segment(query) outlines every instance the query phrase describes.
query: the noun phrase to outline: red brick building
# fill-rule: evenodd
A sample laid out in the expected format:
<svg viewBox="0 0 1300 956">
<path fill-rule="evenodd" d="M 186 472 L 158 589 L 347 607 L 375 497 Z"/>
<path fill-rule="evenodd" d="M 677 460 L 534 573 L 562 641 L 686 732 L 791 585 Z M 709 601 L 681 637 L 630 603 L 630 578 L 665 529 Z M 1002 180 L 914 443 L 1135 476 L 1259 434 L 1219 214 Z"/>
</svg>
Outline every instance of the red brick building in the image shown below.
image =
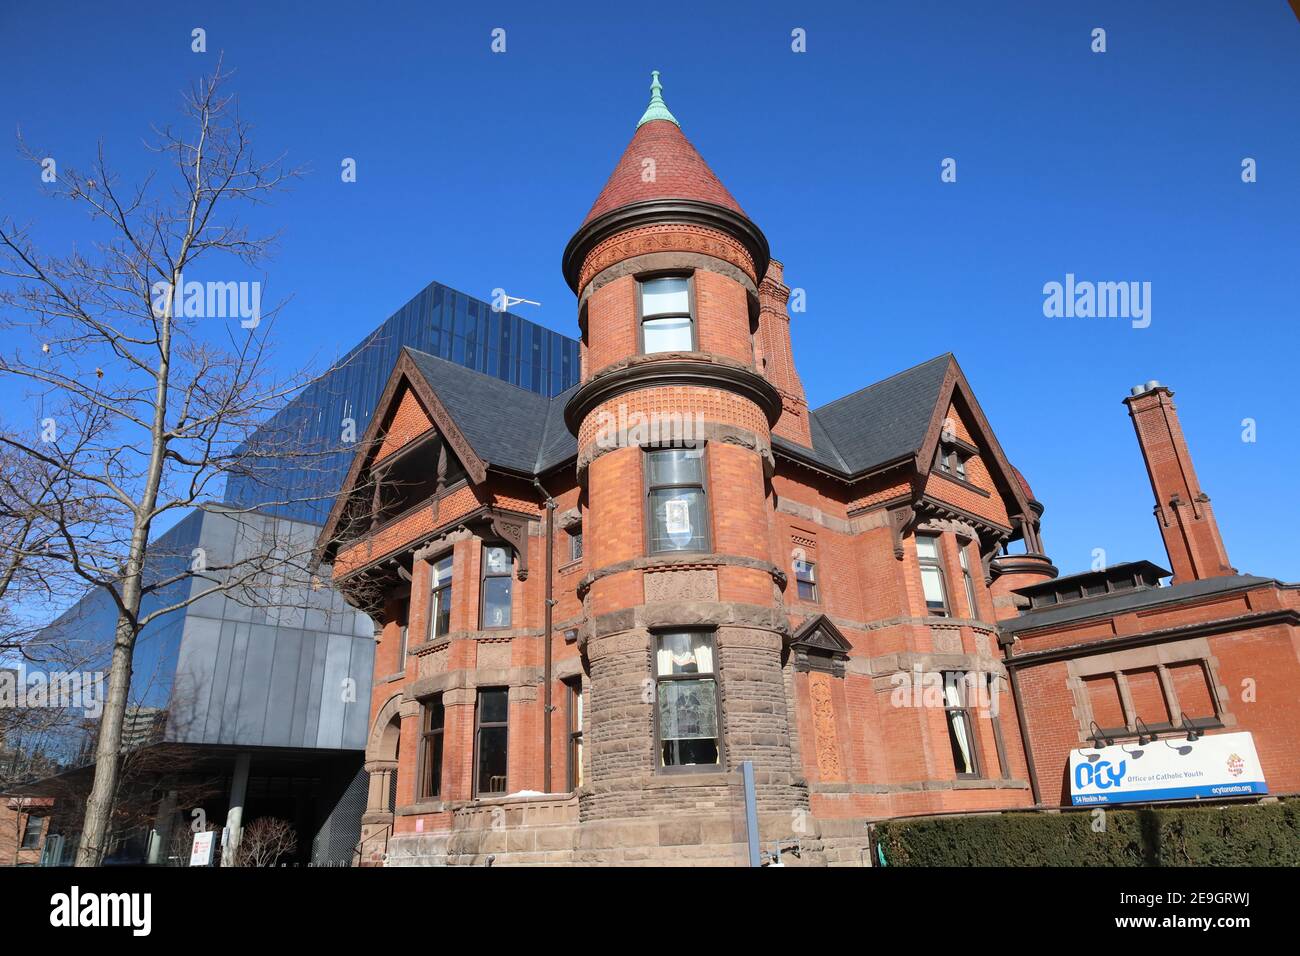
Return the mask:
<svg viewBox="0 0 1300 956">
<path fill-rule="evenodd" d="M 34 866 L 40 862 L 44 839 L 47 833 L 54 802 L 52 798 L 11 796 L 0 794 L 0 866 Z"/>
<path fill-rule="evenodd" d="M 764 848 L 801 864 L 864 862 L 867 821 L 896 816 L 1059 804 L 1068 755 L 1102 725 L 1110 738 L 1134 731 L 1137 718 L 1179 728 L 1185 712 L 1205 734 L 1223 727 L 1254 732 L 1273 792 L 1300 790 L 1294 742 L 1300 722 L 1300 609 L 1295 588 L 1232 571 L 1163 387 L 1128 399 L 1151 475 L 1176 582 L 1159 588 L 1160 569 L 1144 564 L 1060 580 L 1039 537 L 1043 507 L 1008 459 L 954 357 L 943 355 L 812 411 L 792 357 L 787 287 L 766 238 L 684 136 L 653 82 L 651 103 L 606 185 L 564 252 L 563 271 L 576 295 L 583 364 L 580 385 L 550 400 L 409 348 L 399 360 L 321 542 L 338 587 L 380 622 L 367 763 L 371 785 L 361 858 L 394 863 L 744 863 L 749 859 L 743 766 L 752 768 L 754 816 Z M 1257 703 L 1238 702 L 1238 680 L 1258 681 Z"/>
</svg>

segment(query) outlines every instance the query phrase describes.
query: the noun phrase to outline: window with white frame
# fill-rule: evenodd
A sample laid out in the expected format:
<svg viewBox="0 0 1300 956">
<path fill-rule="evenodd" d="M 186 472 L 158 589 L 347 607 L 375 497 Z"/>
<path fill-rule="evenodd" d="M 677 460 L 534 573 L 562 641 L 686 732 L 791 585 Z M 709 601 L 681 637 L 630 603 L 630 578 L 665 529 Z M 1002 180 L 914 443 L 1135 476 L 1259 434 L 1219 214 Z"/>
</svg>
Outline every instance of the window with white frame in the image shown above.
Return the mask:
<svg viewBox="0 0 1300 956">
<path fill-rule="evenodd" d="M 932 615 L 946 616 L 950 613 L 940 548 L 939 536 L 918 534 L 915 539 L 923 589 L 927 612 Z"/>
<path fill-rule="evenodd" d="M 451 554 L 433 563 L 431 571 L 431 589 L 429 613 L 429 630 L 428 639 L 432 640 L 446 635 L 450 629 L 450 617 L 452 598 L 452 568 L 453 560 Z"/>
<path fill-rule="evenodd" d="M 944 702 L 951 750 L 957 777 L 978 777 L 980 773 L 974 734 L 974 726 L 968 701 L 971 689 L 970 682 L 971 675 L 960 672 L 945 672 L 943 676 L 944 686 Z"/>
<path fill-rule="evenodd" d="M 975 542 L 964 542 L 958 539 L 958 549 L 960 562 L 968 604 L 969 613 L 972 618 L 979 618 L 979 612 L 976 597 L 976 590 L 969 553 Z"/>
<path fill-rule="evenodd" d="M 694 342 L 693 319 L 691 308 L 690 280 L 682 275 L 642 280 L 639 284 L 640 298 L 642 351 L 646 354 L 677 351 L 692 351 Z"/>
</svg>

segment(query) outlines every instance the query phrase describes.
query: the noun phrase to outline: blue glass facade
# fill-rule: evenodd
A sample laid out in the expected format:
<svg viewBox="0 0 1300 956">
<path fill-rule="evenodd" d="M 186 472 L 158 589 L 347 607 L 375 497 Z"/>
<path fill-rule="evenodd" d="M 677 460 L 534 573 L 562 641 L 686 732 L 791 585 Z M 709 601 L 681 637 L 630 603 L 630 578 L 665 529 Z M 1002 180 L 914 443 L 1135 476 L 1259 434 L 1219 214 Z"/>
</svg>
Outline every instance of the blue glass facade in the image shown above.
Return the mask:
<svg viewBox="0 0 1300 956">
<path fill-rule="evenodd" d="M 361 438 L 402 348 L 407 345 L 550 397 L 575 384 L 579 374 L 579 342 L 512 314 L 494 311 L 487 303 L 435 282 L 426 287 L 282 410 L 249 440 L 271 453 L 259 472 L 233 477 L 228 483 L 225 499 L 231 505 L 256 508 L 297 520 L 323 525 L 353 456 L 346 446 L 348 434 Z M 296 458 L 286 455 L 293 448 Z"/>
</svg>

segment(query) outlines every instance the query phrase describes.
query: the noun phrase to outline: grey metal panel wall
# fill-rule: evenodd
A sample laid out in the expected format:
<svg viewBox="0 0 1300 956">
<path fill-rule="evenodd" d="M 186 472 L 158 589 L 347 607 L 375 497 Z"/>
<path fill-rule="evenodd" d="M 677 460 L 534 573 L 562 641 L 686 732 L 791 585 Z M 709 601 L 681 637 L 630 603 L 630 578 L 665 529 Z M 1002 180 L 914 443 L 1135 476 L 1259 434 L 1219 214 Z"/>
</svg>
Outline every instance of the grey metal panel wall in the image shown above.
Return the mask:
<svg viewBox="0 0 1300 956">
<path fill-rule="evenodd" d="M 373 639 L 194 618 L 188 620 L 176 680 L 170 739 L 184 742 L 256 746 L 279 746 L 363 750 L 368 728 L 369 691 L 373 667 Z M 193 695 L 182 694 L 192 687 Z"/>
<path fill-rule="evenodd" d="M 371 636 L 352 640 L 351 672 L 355 680 L 356 700 L 348 705 L 342 746 L 347 749 L 364 750 L 369 730 L 371 689 L 373 684 L 374 641 Z"/>
<path fill-rule="evenodd" d="M 322 688 L 320 712 L 316 747 L 341 748 L 343 736 L 345 711 L 345 678 L 349 677 L 352 639 L 339 635 L 330 635 L 326 642 L 327 647 Z"/>
<path fill-rule="evenodd" d="M 169 708 L 169 734 L 172 739 L 184 742 L 202 740 L 206 732 L 218 667 L 228 667 L 228 658 L 223 662 L 220 657 L 222 622 L 213 619 L 189 617 L 186 621 L 178 659 L 176 676 Z"/>
<path fill-rule="evenodd" d="M 369 619 L 347 607 L 336 592 L 286 585 L 277 606 L 250 608 L 230 597 L 203 599 L 186 613 L 177 659 L 171 710 L 170 739 L 193 743 L 363 750 L 368 728 L 369 691 L 373 668 L 373 626 Z M 244 554 L 261 533 L 258 522 L 291 523 L 263 516 L 231 517 L 215 512 L 205 516 L 201 545 L 223 561 Z M 315 533 L 302 524 L 286 529 L 294 534 Z M 305 621 L 317 626 L 303 629 Z"/>
</svg>

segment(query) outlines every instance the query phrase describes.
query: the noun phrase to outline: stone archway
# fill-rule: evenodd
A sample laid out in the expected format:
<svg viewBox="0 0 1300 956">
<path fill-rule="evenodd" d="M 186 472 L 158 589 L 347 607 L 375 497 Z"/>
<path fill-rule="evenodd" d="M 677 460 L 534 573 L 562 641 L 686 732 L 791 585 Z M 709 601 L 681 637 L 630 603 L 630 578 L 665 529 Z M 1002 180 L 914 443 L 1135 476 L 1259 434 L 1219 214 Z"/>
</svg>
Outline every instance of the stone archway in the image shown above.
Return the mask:
<svg viewBox="0 0 1300 956">
<path fill-rule="evenodd" d="M 364 768 L 369 775 L 367 808 L 362 818 L 361 838 L 358 848 L 359 865 L 381 865 L 386 852 L 388 839 L 392 832 L 396 797 L 400 732 L 400 709 L 403 696 L 398 692 L 388 699 L 380 709 L 374 721 L 367 741 Z"/>
</svg>

